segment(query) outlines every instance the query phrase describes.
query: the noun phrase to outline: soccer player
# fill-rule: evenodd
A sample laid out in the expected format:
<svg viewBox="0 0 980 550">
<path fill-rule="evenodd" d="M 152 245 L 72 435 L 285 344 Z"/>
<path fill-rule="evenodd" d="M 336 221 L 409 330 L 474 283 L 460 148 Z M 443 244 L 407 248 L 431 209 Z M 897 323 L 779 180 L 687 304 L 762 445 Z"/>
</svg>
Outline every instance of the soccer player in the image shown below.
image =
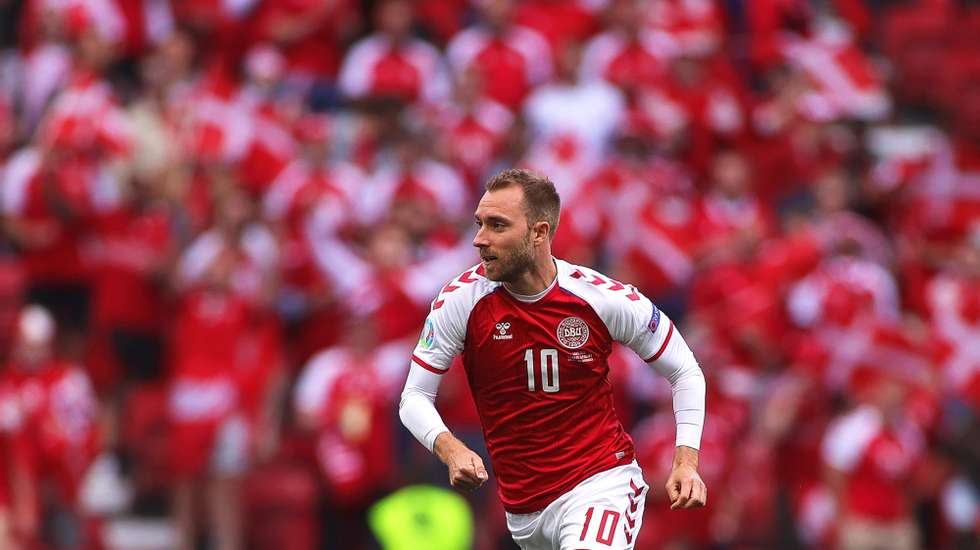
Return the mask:
<svg viewBox="0 0 980 550">
<path fill-rule="evenodd" d="M 641 523 L 647 487 L 634 457 L 634 444 L 614 413 L 607 361 L 614 342 L 625 343 L 671 383 L 677 434 L 674 462 L 666 487 L 673 509 L 704 506 L 707 490 L 696 469 L 704 414 L 705 383 L 700 367 L 672 321 L 634 288 L 593 271 L 552 257 L 550 244 L 558 225 L 560 199 L 551 181 L 528 171 L 511 169 L 490 178 L 475 214 L 478 231 L 472 243 L 479 249 L 481 263 L 448 283 L 434 301 L 413 357 L 400 405 L 400 418 L 416 438 L 447 465 L 452 487 L 472 491 L 488 479 L 482 459 L 448 430 L 434 406 L 440 380 L 457 354 L 461 355 L 480 419 L 511 535 L 523 550 L 599 548 L 631 549 Z"/>
</svg>

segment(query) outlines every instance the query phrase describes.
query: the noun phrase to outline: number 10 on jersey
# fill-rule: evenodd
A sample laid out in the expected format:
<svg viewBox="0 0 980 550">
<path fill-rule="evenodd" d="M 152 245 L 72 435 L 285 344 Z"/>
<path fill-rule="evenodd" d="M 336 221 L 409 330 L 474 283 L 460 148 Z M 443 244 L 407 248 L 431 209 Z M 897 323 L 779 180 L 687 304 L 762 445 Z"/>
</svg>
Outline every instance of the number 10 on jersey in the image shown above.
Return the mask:
<svg viewBox="0 0 980 550">
<path fill-rule="evenodd" d="M 540 350 L 540 356 L 539 361 L 540 367 L 541 389 L 547 393 L 559 392 L 558 349 L 548 348 Z M 537 387 L 536 381 L 535 356 L 533 349 L 527 349 L 524 357 L 526 365 L 527 373 L 528 390 L 534 392 Z"/>
</svg>

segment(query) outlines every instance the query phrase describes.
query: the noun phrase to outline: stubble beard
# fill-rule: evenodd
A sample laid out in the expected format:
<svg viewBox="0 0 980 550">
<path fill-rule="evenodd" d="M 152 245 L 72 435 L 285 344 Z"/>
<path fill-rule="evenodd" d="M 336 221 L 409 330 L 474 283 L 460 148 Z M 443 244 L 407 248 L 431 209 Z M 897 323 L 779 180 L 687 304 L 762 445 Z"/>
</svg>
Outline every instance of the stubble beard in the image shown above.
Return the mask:
<svg viewBox="0 0 980 550">
<path fill-rule="evenodd" d="M 520 247 L 507 254 L 507 257 L 499 257 L 497 261 L 500 265 L 495 276 L 487 272 L 487 278 L 494 281 L 508 283 L 514 283 L 525 274 L 531 271 L 534 265 L 534 260 L 533 247 L 531 243 L 532 232 L 528 231 Z"/>
</svg>

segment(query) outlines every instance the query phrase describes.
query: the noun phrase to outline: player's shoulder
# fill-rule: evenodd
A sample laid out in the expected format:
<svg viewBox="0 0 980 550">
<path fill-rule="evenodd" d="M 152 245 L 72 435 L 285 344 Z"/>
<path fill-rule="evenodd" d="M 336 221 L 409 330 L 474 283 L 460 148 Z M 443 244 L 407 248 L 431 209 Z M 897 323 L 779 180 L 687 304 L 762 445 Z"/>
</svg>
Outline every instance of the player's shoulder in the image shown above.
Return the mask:
<svg viewBox="0 0 980 550">
<path fill-rule="evenodd" d="M 643 297 L 633 285 L 619 281 L 591 268 L 574 264 L 556 259 L 559 269 L 560 284 L 569 291 L 595 305 L 614 304 L 626 304 L 642 301 Z"/>
<path fill-rule="evenodd" d="M 585 301 L 615 335 L 636 325 L 641 320 L 653 330 L 660 318 L 659 310 L 632 285 L 622 282 L 590 268 L 559 261 L 560 283 L 563 289 Z"/>
<path fill-rule="evenodd" d="M 441 289 L 431 306 L 432 311 L 443 309 L 450 311 L 463 312 L 468 313 L 477 302 L 494 291 L 502 284 L 486 278 L 483 264 L 477 264 L 448 281 Z"/>
</svg>

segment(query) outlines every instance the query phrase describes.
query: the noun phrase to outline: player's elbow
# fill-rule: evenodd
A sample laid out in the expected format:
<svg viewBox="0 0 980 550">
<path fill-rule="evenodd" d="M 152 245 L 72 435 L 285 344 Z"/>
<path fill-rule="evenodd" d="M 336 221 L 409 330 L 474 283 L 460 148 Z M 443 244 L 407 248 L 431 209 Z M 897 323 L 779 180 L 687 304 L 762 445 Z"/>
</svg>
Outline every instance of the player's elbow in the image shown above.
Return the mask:
<svg viewBox="0 0 980 550">
<path fill-rule="evenodd" d="M 687 385 L 692 382 L 697 383 L 703 383 L 704 379 L 703 371 L 691 352 L 682 355 L 674 361 L 674 367 L 666 373 L 665 377 L 669 384 L 673 387 L 680 385 Z"/>
<path fill-rule="evenodd" d="M 401 394 L 400 398 L 399 407 L 399 417 L 401 422 L 404 426 L 408 427 L 407 417 L 408 411 L 408 404 L 412 396 L 412 392 L 405 388 Z"/>
<path fill-rule="evenodd" d="M 695 380 L 702 384 L 704 383 L 704 374 L 699 364 L 691 353 L 690 359 L 684 363 L 678 375 L 678 379 L 682 380 L 686 379 L 691 380 Z"/>
<path fill-rule="evenodd" d="M 412 424 L 413 412 L 420 406 L 424 407 L 429 403 L 420 403 L 419 400 L 427 401 L 424 395 L 417 390 L 406 388 L 401 395 L 399 405 L 399 417 L 401 422 L 405 427 L 410 429 Z"/>
</svg>

